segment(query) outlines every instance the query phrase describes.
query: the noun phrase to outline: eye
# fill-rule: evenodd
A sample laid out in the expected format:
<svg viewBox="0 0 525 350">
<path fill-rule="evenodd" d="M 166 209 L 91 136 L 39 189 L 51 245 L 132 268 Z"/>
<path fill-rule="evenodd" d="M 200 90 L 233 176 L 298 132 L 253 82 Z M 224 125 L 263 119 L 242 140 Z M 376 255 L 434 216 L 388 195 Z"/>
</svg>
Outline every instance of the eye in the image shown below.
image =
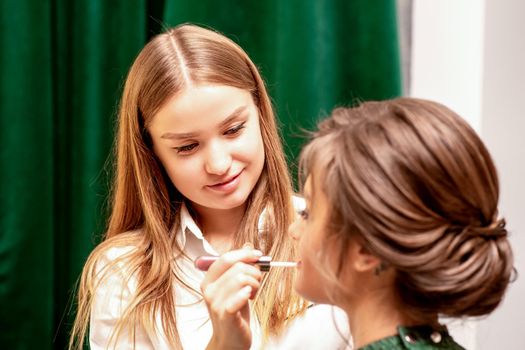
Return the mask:
<svg viewBox="0 0 525 350">
<path fill-rule="evenodd" d="M 190 152 L 198 146 L 198 144 L 197 143 L 194 143 L 190 144 L 178 147 L 174 147 L 174 148 L 177 152 L 177 153 L 181 154 L 182 153 L 186 153 Z"/>
<path fill-rule="evenodd" d="M 242 123 L 237 125 L 231 128 L 224 132 L 224 135 L 233 135 L 238 134 L 241 129 L 245 128 L 245 122 Z"/>
<path fill-rule="evenodd" d="M 298 213 L 300 217 L 304 220 L 307 220 L 309 216 L 309 213 L 307 209 L 305 209 L 298 212 Z"/>
</svg>

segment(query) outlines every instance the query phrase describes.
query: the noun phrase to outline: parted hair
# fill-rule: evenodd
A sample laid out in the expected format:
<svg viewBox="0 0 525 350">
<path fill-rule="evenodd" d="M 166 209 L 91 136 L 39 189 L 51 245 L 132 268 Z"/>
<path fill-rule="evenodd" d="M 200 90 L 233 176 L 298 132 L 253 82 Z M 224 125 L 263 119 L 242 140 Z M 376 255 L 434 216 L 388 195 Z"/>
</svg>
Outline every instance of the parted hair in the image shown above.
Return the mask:
<svg viewBox="0 0 525 350">
<path fill-rule="evenodd" d="M 354 108 L 336 108 L 328 118 L 320 122 L 312 140 L 302 151 L 300 165 L 303 182 L 314 169 L 320 169 L 320 174 L 314 174 L 330 205 L 331 215 L 328 233 L 339 244 L 338 269 L 331 274 L 335 281 L 344 264 L 345 252 L 352 237 L 358 237 L 369 251 L 389 267 L 396 269 L 396 289 L 402 302 L 413 315 L 434 314 L 453 317 L 485 315 L 494 310 L 502 299 L 514 272 L 512 251 L 507 236 L 504 219 L 498 216 L 499 185 L 495 167 L 488 151 L 474 130 L 457 114 L 445 106 L 435 102 L 411 98 L 399 98 L 380 102 L 365 102 Z"/>
<path fill-rule="evenodd" d="M 86 335 L 94 295 L 99 285 L 120 266 L 126 266 L 124 273 L 130 278 L 134 276 L 137 280 L 137 287 L 114 330 L 111 341 L 115 345 L 120 336 L 135 337 L 135 327 L 141 324 L 148 333 L 164 331 L 173 349 L 181 347 L 175 316 L 174 283 L 184 283 L 172 265 L 173 257 L 184 252 L 178 244 L 174 234 L 179 224 L 180 207 L 184 199 L 168 178 L 160 162 L 154 155 L 148 130 L 150 121 L 167 100 L 191 85 L 201 84 L 233 86 L 250 92 L 257 107 L 265 154 L 265 162 L 261 176 L 249 197 L 246 211 L 232 248 L 240 248 L 244 242 L 252 242 L 255 247 L 279 260 L 294 260 L 295 248 L 287 233 L 288 226 L 294 218 L 292 203 L 292 188 L 272 106 L 263 81 L 255 65 L 240 47 L 222 34 L 194 25 L 186 24 L 168 30 L 156 36 L 144 47 L 135 60 L 127 76 L 119 109 L 117 139 L 115 148 L 116 168 L 113 184 L 111 214 L 104 240 L 90 255 L 84 267 L 79 286 L 77 315 L 70 341 L 70 348 L 81 349 Z M 293 269 L 276 269 L 265 275 L 254 303 L 255 314 L 265 335 L 277 333 L 305 307 L 305 302 L 292 291 Z M 100 268 L 100 262 L 111 247 L 134 247 L 130 252 Z M 258 224 L 260 215 L 266 209 L 264 242 L 260 242 Z M 159 314 L 162 321 L 162 330 L 156 329 L 155 318 Z"/>
</svg>

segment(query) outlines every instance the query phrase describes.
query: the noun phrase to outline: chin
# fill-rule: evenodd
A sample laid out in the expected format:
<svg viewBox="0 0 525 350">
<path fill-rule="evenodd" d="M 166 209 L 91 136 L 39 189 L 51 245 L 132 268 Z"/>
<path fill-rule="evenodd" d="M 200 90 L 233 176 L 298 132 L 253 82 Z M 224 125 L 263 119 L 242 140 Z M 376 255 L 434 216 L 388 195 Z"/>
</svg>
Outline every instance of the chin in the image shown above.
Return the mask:
<svg viewBox="0 0 525 350">
<path fill-rule="evenodd" d="M 241 194 L 235 194 L 233 196 L 221 199 L 209 200 L 207 202 L 206 207 L 223 210 L 228 210 L 237 208 L 245 204 L 249 195 Z"/>
<path fill-rule="evenodd" d="M 250 193 L 246 193 L 237 193 L 233 194 L 230 198 L 226 198 L 224 202 L 225 209 L 231 209 L 236 208 L 245 204 L 248 198 Z"/>
<path fill-rule="evenodd" d="M 323 291 L 319 289 L 319 286 L 305 286 L 298 283 L 300 281 L 297 281 L 294 286 L 295 291 L 302 297 L 312 302 L 322 304 L 326 304 L 330 302 L 327 297 Z"/>
</svg>

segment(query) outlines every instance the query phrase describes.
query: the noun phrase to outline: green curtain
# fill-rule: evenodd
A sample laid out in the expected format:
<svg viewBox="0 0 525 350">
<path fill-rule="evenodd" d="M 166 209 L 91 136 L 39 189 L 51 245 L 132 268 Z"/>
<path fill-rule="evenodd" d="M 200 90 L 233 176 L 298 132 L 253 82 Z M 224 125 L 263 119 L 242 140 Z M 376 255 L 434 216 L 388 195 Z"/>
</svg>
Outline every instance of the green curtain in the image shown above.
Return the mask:
<svg viewBox="0 0 525 350">
<path fill-rule="evenodd" d="M 281 122 L 287 152 L 292 165 L 304 141 L 304 128 L 311 129 L 322 115 L 327 115 L 335 106 L 352 105 L 361 100 L 384 99 L 400 96 L 401 92 L 400 62 L 398 45 L 395 0 L 286 0 L 245 1 L 241 7 L 236 0 L 201 0 L 191 5 L 184 1 L 171 1 L 167 0 L 164 21 L 171 26 L 190 21 L 210 26 L 229 36 L 242 46 L 259 67 L 269 87 L 269 91 Z"/>
<path fill-rule="evenodd" d="M 13 0 L 1 2 L 0 9 L 0 169 L 1 198 L 0 206 L 0 349 L 63 349 L 71 321 L 68 308 L 74 285 L 78 278 L 82 265 L 104 227 L 104 199 L 107 193 L 107 178 L 104 168 L 111 146 L 118 91 L 129 65 L 146 40 L 146 2 L 122 0 L 108 2 L 103 0 L 72 1 L 64 0 Z"/>
<path fill-rule="evenodd" d="M 148 38 L 169 26 L 191 22 L 213 27 L 239 43 L 259 66 L 268 86 L 280 119 L 291 166 L 302 142 L 302 128 L 311 128 L 320 115 L 327 114 L 335 105 L 349 105 L 358 100 L 383 99 L 401 95 L 395 1 L 336 0 L 332 1 L 236 1 L 112 0 L 5 0 L 0 2 L 0 251 L 0 347 L 7 349 L 64 349 L 74 311 L 70 310 L 74 287 L 85 259 L 104 231 L 106 217 L 110 154 L 118 100 L 127 69 Z"/>
</svg>

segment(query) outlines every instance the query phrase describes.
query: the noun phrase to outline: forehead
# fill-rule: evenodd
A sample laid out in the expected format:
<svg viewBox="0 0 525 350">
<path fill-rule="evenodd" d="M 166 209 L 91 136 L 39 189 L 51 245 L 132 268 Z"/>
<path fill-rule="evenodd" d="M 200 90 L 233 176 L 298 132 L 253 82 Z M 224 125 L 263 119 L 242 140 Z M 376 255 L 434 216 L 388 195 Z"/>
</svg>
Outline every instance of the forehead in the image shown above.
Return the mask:
<svg viewBox="0 0 525 350">
<path fill-rule="evenodd" d="M 314 167 L 309 174 L 304 184 L 303 190 L 303 194 L 308 201 L 313 202 L 320 203 L 318 202 L 326 203 L 326 197 L 323 188 L 324 188 L 324 184 L 321 179 L 323 178 L 322 171 L 319 167 L 315 166 Z"/>
<path fill-rule="evenodd" d="M 251 112 L 256 109 L 250 92 L 245 90 L 229 86 L 217 85 L 199 85 L 190 87 L 171 97 L 159 110 L 153 117 L 151 122 L 149 128 L 153 133 L 167 130 L 175 132 L 190 132 L 196 129 L 205 129 L 224 120 L 237 111 L 241 111 Z"/>
</svg>

